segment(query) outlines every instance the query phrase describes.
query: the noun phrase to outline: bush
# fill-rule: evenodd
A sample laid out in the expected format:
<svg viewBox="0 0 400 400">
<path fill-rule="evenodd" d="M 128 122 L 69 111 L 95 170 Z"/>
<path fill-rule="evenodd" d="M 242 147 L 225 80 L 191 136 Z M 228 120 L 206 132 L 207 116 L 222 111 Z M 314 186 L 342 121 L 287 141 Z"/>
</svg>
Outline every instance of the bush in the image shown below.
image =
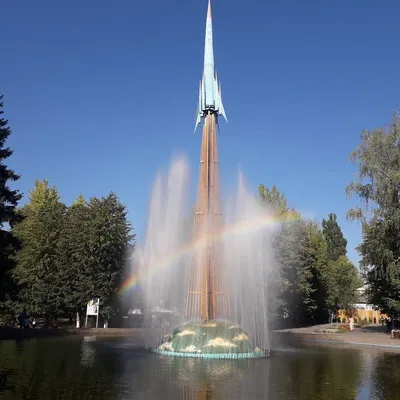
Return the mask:
<svg viewBox="0 0 400 400">
<path fill-rule="evenodd" d="M 367 318 L 363 318 L 365 319 L 359 321 L 359 325 L 363 326 L 368 325 L 370 324 L 369 320 Z"/>
</svg>

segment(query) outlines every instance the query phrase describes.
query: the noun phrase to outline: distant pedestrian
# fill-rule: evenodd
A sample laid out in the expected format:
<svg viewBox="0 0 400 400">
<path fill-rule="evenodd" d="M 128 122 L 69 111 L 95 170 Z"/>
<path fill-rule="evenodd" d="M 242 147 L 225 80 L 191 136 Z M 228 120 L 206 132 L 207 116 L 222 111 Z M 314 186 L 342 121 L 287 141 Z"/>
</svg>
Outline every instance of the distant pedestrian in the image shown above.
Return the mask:
<svg viewBox="0 0 400 400">
<path fill-rule="evenodd" d="M 387 330 L 389 333 L 391 329 L 390 328 L 391 319 L 390 318 L 386 318 L 386 322 Z"/>
<path fill-rule="evenodd" d="M 19 314 L 18 318 L 20 329 L 26 328 L 26 322 L 29 318 L 29 317 L 25 309 Z"/>
<path fill-rule="evenodd" d="M 351 315 L 349 318 L 349 327 L 351 333 L 354 329 L 354 319 Z"/>
</svg>

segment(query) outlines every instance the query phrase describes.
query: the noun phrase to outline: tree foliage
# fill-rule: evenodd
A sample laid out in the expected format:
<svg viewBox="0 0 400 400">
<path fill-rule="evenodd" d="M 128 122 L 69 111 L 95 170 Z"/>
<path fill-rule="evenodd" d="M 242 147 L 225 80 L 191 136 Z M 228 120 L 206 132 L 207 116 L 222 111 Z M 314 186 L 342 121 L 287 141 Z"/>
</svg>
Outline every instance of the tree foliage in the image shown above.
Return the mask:
<svg viewBox="0 0 400 400">
<path fill-rule="evenodd" d="M 57 188 L 48 186 L 48 181 L 35 181 L 35 186 L 29 195 L 29 202 L 21 210 L 24 220 L 14 227 L 13 232 L 20 241 L 22 246 L 16 257 L 17 263 L 13 274 L 21 288 L 20 297 L 24 304 L 28 305 L 32 313 L 43 313 L 49 315 L 56 315 L 63 305 L 63 286 L 59 279 L 59 272 L 57 268 L 57 249 L 66 206 L 60 200 Z"/>
<path fill-rule="evenodd" d="M 29 202 L 21 211 L 25 219 L 14 227 L 14 232 L 23 245 L 17 256 L 17 265 L 15 269 L 15 277 L 21 287 L 21 299 L 33 313 L 56 317 L 60 315 L 72 315 L 83 310 L 87 302 L 92 298 L 100 297 L 102 314 L 110 314 L 116 292 L 121 282 L 123 271 L 128 261 L 132 249 L 131 242 L 134 236 L 130 234 L 131 227 L 126 218 L 126 207 L 122 205 L 114 192 L 103 198 L 92 197 L 87 203 L 81 195 L 74 204 L 68 208 L 61 202 L 56 187 L 49 187 L 48 182 L 44 180 L 35 182 L 35 188 L 30 193 Z"/>
<path fill-rule="evenodd" d="M 261 183 L 258 187 L 258 192 L 260 197 L 263 202 L 267 204 L 277 213 L 283 215 L 287 214 L 289 210 L 287 205 L 287 201 L 284 195 L 277 189 L 276 185 L 273 185 L 271 189 Z"/>
<path fill-rule="evenodd" d="M 332 283 L 330 299 L 331 303 L 331 308 L 334 310 L 347 310 L 352 308 L 354 304 L 358 302 L 357 293 L 357 289 L 361 287 L 363 283 L 357 269 L 351 261 L 345 256 L 343 255 L 334 261 L 330 261 L 329 266 L 332 273 Z"/>
<path fill-rule="evenodd" d="M 13 150 L 6 146 L 6 142 L 11 133 L 11 130 L 8 125 L 8 121 L 3 116 L 3 95 L 0 95 L 0 309 L 7 310 L 10 302 L 15 296 L 15 284 L 12 277 L 12 270 L 14 266 L 13 258 L 15 251 L 19 248 L 19 244 L 17 240 L 13 235 L 9 228 L 12 227 L 19 217 L 16 208 L 22 195 L 18 191 L 11 188 L 10 184 L 18 180 L 19 176 L 5 164 L 8 158 L 13 154 Z"/>
<path fill-rule="evenodd" d="M 363 240 L 358 248 L 361 258 L 361 264 L 368 287 L 367 292 L 370 301 L 377 306 L 384 312 L 397 317 L 400 313 L 400 180 L 400 130 L 399 117 L 396 112 L 389 126 L 364 131 L 361 135 L 361 142 L 351 155 L 351 159 L 357 166 L 357 178 L 346 187 L 347 195 L 358 197 L 362 203 L 360 207 L 348 211 L 349 218 L 361 220 Z"/>
<path fill-rule="evenodd" d="M 322 222 L 323 234 L 327 243 L 328 258 L 333 261 L 338 260 L 341 256 L 345 256 L 347 253 L 346 245 L 347 247 L 347 241 L 344 237 L 340 227 L 337 221 L 337 217 L 335 213 L 330 213 L 327 220 L 323 219 Z"/>
<path fill-rule="evenodd" d="M 274 186 L 270 189 L 263 185 L 259 185 L 259 195 L 264 203 L 280 216 L 283 222 L 275 238 L 274 246 L 276 266 L 279 272 L 279 292 L 276 296 L 276 311 L 279 318 L 287 324 L 293 326 L 328 322 L 329 314 L 337 310 L 341 305 L 353 303 L 356 299 L 356 290 L 360 284 L 356 268 L 346 257 L 346 241 L 337 222 L 336 214 L 330 214 L 327 220 L 323 220 L 322 226 L 315 221 L 302 218 L 298 212 L 289 208 L 285 196 Z"/>
</svg>

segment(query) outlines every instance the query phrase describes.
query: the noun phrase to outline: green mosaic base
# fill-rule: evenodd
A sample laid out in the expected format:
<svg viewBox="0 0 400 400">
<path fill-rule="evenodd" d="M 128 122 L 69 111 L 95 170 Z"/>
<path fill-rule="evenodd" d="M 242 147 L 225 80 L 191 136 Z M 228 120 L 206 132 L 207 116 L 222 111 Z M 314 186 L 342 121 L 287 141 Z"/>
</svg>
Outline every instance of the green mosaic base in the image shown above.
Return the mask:
<svg viewBox="0 0 400 400">
<path fill-rule="evenodd" d="M 165 341 L 156 348 L 152 349 L 152 352 L 169 356 L 205 358 L 244 359 L 251 358 L 263 358 L 268 356 L 268 352 L 258 348 L 250 341 L 246 332 L 238 326 L 228 321 L 209 321 L 207 322 L 189 322 L 180 327 L 175 329 L 165 337 Z"/>
<path fill-rule="evenodd" d="M 217 354 L 207 353 L 189 353 L 165 351 L 157 349 L 151 349 L 151 352 L 162 355 L 180 357 L 202 358 L 217 359 L 244 359 L 267 358 L 269 355 L 269 353 L 260 351 L 261 352 L 245 353 L 221 353 Z"/>
</svg>

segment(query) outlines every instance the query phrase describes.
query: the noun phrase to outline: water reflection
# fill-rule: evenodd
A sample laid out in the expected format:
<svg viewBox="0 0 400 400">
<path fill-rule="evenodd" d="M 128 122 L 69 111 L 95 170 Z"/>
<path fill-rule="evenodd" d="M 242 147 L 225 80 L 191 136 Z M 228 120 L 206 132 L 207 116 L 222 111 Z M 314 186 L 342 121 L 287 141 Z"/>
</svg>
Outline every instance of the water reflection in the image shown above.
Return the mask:
<svg viewBox="0 0 400 400">
<path fill-rule="evenodd" d="M 81 351 L 80 360 L 82 365 L 88 367 L 92 366 L 94 364 L 95 358 L 95 347 L 90 344 L 96 341 L 96 337 L 92 336 L 84 336 L 82 342 L 81 347 Z"/>
<path fill-rule="evenodd" d="M 378 358 L 374 362 L 373 370 L 371 376 L 370 399 L 400 399 L 400 354 L 395 354 L 385 353 Z"/>
<path fill-rule="evenodd" d="M 161 357 L 146 353 L 130 340 L 100 340 L 92 338 L 55 338 L 43 340 L 33 340 L 21 342 L 9 341 L 0 342 L 0 399 L 33 399 L 48 400 L 83 399 L 87 400 L 164 399 L 207 400 L 214 399 L 298 399 L 303 400 L 354 399 L 380 399 L 397 398 L 400 387 L 400 355 L 365 349 L 350 349 L 311 347 L 281 352 L 268 360 L 209 360 Z"/>
</svg>

